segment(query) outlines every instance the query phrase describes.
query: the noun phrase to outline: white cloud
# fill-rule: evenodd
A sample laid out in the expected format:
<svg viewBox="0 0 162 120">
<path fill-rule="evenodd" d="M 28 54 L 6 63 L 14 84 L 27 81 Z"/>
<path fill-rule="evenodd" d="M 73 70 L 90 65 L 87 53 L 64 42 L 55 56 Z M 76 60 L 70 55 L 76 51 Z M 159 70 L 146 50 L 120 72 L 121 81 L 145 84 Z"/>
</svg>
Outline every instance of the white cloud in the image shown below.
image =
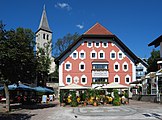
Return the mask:
<svg viewBox="0 0 162 120">
<path fill-rule="evenodd" d="M 64 9 L 68 10 L 68 11 L 72 9 L 68 3 L 58 3 L 54 5 L 56 6 L 54 7 Z"/>
<path fill-rule="evenodd" d="M 85 27 L 83 25 L 79 24 L 75 26 L 79 28 L 79 29 L 83 29 Z"/>
</svg>

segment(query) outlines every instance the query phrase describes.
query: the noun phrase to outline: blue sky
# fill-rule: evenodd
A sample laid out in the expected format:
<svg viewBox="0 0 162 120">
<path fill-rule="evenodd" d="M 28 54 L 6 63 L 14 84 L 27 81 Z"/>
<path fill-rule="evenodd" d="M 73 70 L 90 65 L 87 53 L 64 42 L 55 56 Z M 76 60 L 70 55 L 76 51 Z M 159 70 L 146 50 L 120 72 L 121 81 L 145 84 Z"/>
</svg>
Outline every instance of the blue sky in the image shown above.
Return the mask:
<svg viewBox="0 0 162 120">
<path fill-rule="evenodd" d="M 8 29 L 20 27 L 29 28 L 36 32 L 38 28 L 40 21 L 44 4 L 45 4 L 46 8 L 47 16 L 50 28 L 53 32 L 53 43 L 59 38 L 61 38 L 68 33 L 73 33 L 77 32 L 82 35 L 86 31 L 97 22 L 98 22 L 108 29 L 127 45 L 136 55 L 143 58 L 145 57 L 149 57 L 151 52 L 154 47 L 148 47 L 148 44 L 162 34 L 162 0 L 0 0 L 0 18 L 6 25 L 6 29 Z"/>
</svg>

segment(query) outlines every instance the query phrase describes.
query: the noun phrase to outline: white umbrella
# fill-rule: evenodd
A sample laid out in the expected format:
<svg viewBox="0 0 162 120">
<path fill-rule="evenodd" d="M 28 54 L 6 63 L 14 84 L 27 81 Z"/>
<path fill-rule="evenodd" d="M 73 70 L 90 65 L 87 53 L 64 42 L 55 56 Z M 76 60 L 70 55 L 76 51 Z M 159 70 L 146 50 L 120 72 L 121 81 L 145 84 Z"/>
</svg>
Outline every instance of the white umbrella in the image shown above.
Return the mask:
<svg viewBox="0 0 162 120">
<path fill-rule="evenodd" d="M 60 89 L 68 89 L 72 90 L 77 89 L 87 89 L 91 87 L 87 87 L 76 84 L 71 84 L 63 87 L 60 87 Z"/>
<path fill-rule="evenodd" d="M 107 84 L 107 85 L 102 87 L 103 89 L 107 89 L 109 88 L 116 89 L 114 88 L 119 89 L 129 88 L 129 86 L 124 85 L 117 83 L 111 82 L 113 83 Z"/>
</svg>

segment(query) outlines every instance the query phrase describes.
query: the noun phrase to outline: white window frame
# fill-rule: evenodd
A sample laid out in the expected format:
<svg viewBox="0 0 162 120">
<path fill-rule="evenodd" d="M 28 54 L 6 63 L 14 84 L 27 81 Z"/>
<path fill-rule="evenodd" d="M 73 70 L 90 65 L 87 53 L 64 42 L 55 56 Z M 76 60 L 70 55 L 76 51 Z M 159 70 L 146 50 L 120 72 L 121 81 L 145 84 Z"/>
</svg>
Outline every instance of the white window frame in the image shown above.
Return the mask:
<svg viewBox="0 0 162 120">
<path fill-rule="evenodd" d="M 75 50 L 72 54 L 72 59 L 76 60 L 77 58 L 78 60 L 78 52 Z M 73 57 L 73 54 L 76 53 L 76 58 Z"/>
<path fill-rule="evenodd" d="M 123 54 L 120 50 L 118 53 L 118 59 L 121 60 L 123 59 Z M 120 57 L 119 53 L 120 54 L 122 55 L 121 59 Z"/>
<path fill-rule="evenodd" d="M 81 72 L 85 71 L 85 63 L 82 61 L 83 62 L 79 63 L 79 69 Z M 84 69 L 81 69 L 81 65 L 84 65 Z"/>
<path fill-rule="evenodd" d="M 114 71 L 118 72 L 120 69 L 120 64 L 117 62 L 115 62 L 114 65 Z M 115 69 L 115 66 L 118 65 L 118 69 Z"/>
<path fill-rule="evenodd" d="M 66 78 L 66 84 L 71 84 L 72 82 L 72 77 L 69 75 L 67 75 Z M 70 82 L 67 81 L 67 78 L 70 78 Z"/>
<path fill-rule="evenodd" d="M 97 52 L 94 50 L 93 49 L 90 53 L 90 58 L 92 59 L 97 59 Z M 92 57 L 92 53 L 95 53 L 95 57 L 93 58 Z"/>
<path fill-rule="evenodd" d="M 103 48 L 107 48 L 108 46 L 108 42 L 102 42 L 102 46 Z M 106 46 L 104 46 L 104 43 L 106 43 Z"/>
<path fill-rule="evenodd" d="M 93 42 L 91 41 L 87 41 L 87 47 L 89 48 L 93 47 Z M 90 47 L 89 44 L 89 43 L 91 43 Z"/>
<path fill-rule="evenodd" d="M 79 58 L 82 60 L 86 58 L 86 52 L 83 50 L 82 49 L 79 53 Z M 84 57 L 82 59 L 81 54 L 82 53 L 84 53 Z"/>
<path fill-rule="evenodd" d="M 86 83 L 87 85 L 87 76 L 83 75 L 81 77 L 81 84 L 85 85 Z M 85 78 L 85 82 L 82 82 L 82 78 Z"/>
<path fill-rule="evenodd" d="M 120 76 L 119 75 L 115 75 L 114 78 L 114 83 L 120 83 Z M 118 82 L 115 82 L 115 78 L 118 78 Z"/>
<path fill-rule="evenodd" d="M 65 64 L 65 70 L 68 71 L 72 70 L 72 62 L 71 64 L 68 60 Z M 70 64 L 70 68 L 68 70 L 66 67 L 67 64 Z"/>
<path fill-rule="evenodd" d="M 99 59 L 105 59 L 105 52 L 102 50 L 100 50 L 98 54 Z M 103 53 L 103 58 L 100 57 L 100 53 Z"/>
<path fill-rule="evenodd" d="M 79 82 L 79 77 L 77 76 L 76 75 L 73 79 L 75 84 L 78 84 Z"/>
<path fill-rule="evenodd" d="M 110 53 L 110 59 L 115 60 L 116 59 L 116 53 L 113 49 Z M 113 57 L 112 59 L 112 53 L 114 53 L 115 55 L 114 59 Z"/>
<path fill-rule="evenodd" d="M 130 75 L 126 75 L 125 78 L 125 83 L 128 84 L 129 84 L 131 80 L 131 76 Z M 129 82 L 126 81 L 127 78 L 129 78 Z"/>
<path fill-rule="evenodd" d="M 100 40 L 99 42 L 95 42 L 95 47 L 98 48 L 100 47 Z M 97 46 L 97 43 L 99 43 L 99 46 Z"/>
<path fill-rule="evenodd" d="M 129 67 L 127 62 L 124 62 L 122 66 L 123 70 L 123 71 L 127 72 L 129 68 L 128 67 Z M 124 65 L 128 65 L 127 66 L 127 69 L 124 69 Z"/>
</svg>

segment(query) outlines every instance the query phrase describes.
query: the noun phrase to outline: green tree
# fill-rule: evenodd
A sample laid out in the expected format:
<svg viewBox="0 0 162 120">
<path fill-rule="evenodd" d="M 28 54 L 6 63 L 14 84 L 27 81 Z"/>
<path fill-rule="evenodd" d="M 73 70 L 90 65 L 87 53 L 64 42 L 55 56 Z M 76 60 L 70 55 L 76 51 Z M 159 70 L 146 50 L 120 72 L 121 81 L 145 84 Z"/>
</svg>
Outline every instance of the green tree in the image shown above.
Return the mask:
<svg viewBox="0 0 162 120">
<path fill-rule="evenodd" d="M 45 86 L 46 81 L 48 78 L 50 69 L 51 61 L 52 63 L 50 55 L 52 50 L 51 43 L 51 41 L 48 41 L 45 47 L 43 48 L 38 47 L 37 56 L 37 84 L 41 86 Z"/>
<path fill-rule="evenodd" d="M 153 49 L 151 53 L 151 55 L 148 59 L 147 64 L 148 62 L 148 72 L 154 72 L 158 70 L 157 59 L 160 58 L 160 51 L 158 50 Z"/>
<path fill-rule="evenodd" d="M 4 29 L 5 25 L 4 25 L 1 20 L 0 25 L 0 71 L 1 83 L 4 83 L 5 93 L 6 97 L 7 111 L 11 110 L 10 109 L 9 96 L 8 88 L 7 87 L 9 83 L 18 83 L 18 81 L 31 83 L 35 78 L 35 74 L 34 76 L 35 70 L 35 62 L 34 53 L 33 51 L 35 43 L 34 40 L 34 34 L 30 29 L 18 28 L 16 30 L 12 29 L 8 31 L 7 31 Z"/>
<path fill-rule="evenodd" d="M 56 42 L 54 47 L 55 49 L 55 56 L 58 56 L 68 48 L 79 36 L 79 34 L 77 33 L 72 34 L 68 33 L 68 34 L 63 37 L 64 38 L 59 38 Z"/>
</svg>

